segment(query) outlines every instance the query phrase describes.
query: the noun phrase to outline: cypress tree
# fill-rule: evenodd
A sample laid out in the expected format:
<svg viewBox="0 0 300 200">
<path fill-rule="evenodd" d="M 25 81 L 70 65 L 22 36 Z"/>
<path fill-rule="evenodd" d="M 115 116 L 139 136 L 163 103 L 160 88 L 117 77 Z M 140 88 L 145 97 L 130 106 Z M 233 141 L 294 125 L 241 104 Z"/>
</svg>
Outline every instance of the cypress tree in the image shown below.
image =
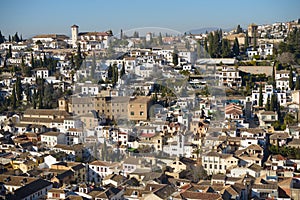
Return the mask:
<svg viewBox="0 0 300 200">
<path fill-rule="evenodd" d="M 176 53 L 172 53 L 172 61 L 175 67 L 176 66 L 178 65 L 178 54 Z"/>
<path fill-rule="evenodd" d="M 254 40 L 253 49 L 256 50 L 257 50 L 257 40 L 256 31 L 254 31 Z"/>
<path fill-rule="evenodd" d="M 93 53 L 92 61 L 91 70 L 91 78 L 93 79 L 95 75 L 96 65 L 96 58 L 94 50 Z"/>
<path fill-rule="evenodd" d="M 275 73 L 276 73 L 275 70 L 275 65 L 273 65 L 272 76 L 272 83 L 274 90 L 276 88 L 276 84 Z"/>
<path fill-rule="evenodd" d="M 275 95 L 277 94 L 272 94 L 270 104 L 270 109 L 271 111 L 275 111 L 277 105 L 277 101 Z"/>
<path fill-rule="evenodd" d="M 245 40 L 244 45 L 244 46 L 245 52 L 249 46 L 249 39 L 248 32 L 246 32 Z"/>
<path fill-rule="evenodd" d="M 126 72 L 125 69 L 125 64 L 126 63 L 122 62 L 122 67 L 120 73 L 120 78 L 122 79 Z"/>
<path fill-rule="evenodd" d="M 12 56 L 12 48 L 10 44 L 9 46 L 8 53 L 7 54 L 7 58 L 11 58 Z"/>
<path fill-rule="evenodd" d="M 230 44 L 228 40 L 226 39 L 222 39 L 221 52 L 221 54 L 222 58 L 226 58 L 230 57 L 231 50 L 230 49 Z"/>
<path fill-rule="evenodd" d="M 243 29 L 239 26 L 241 25 L 238 25 L 236 31 L 237 35 L 238 34 L 243 32 Z"/>
<path fill-rule="evenodd" d="M 83 62 L 83 59 L 81 53 L 81 46 L 78 42 L 77 48 L 77 52 L 75 60 L 75 64 L 77 69 L 79 69 L 81 66 Z"/>
<path fill-rule="evenodd" d="M 2 34 L 0 30 L 0 44 L 4 42 L 5 42 L 4 36 Z"/>
<path fill-rule="evenodd" d="M 262 107 L 263 105 L 263 99 L 262 88 L 262 84 L 260 84 L 259 93 L 259 106 Z"/>
<path fill-rule="evenodd" d="M 163 44 L 162 35 L 160 31 L 158 38 L 158 44 L 161 45 Z"/>
<path fill-rule="evenodd" d="M 35 67 L 35 62 L 34 57 L 32 52 L 31 55 L 31 66 L 33 70 Z"/>
<path fill-rule="evenodd" d="M 297 75 L 296 79 L 296 83 L 295 88 L 296 90 L 300 90 L 300 84 L 299 75 Z"/>
<path fill-rule="evenodd" d="M 294 88 L 293 75 L 292 67 L 290 67 L 289 78 L 289 86 L 290 90 L 293 90 Z"/>
<path fill-rule="evenodd" d="M 107 75 L 109 80 L 112 80 L 113 74 L 113 66 L 112 68 L 111 63 L 108 68 L 108 75 Z"/>
<path fill-rule="evenodd" d="M 9 34 L 9 42 L 11 42 L 11 36 Z"/>
<path fill-rule="evenodd" d="M 234 56 L 238 56 L 240 53 L 239 47 L 239 43 L 237 38 L 235 38 L 234 44 L 232 49 Z"/>
<path fill-rule="evenodd" d="M 270 99 L 268 95 L 267 99 L 267 103 L 266 101 L 265 107 L 266 111 L 270 111 Z"/>
<path fill-rule="evenodd" d="M 16 86 L 16 96 L 18 104 L 19 106 L 20 104 L 21 99 L 22 101 L 22 85 L 20 77 L 17 77 L 16 83 L 15 88 Z"/>
<path fill-rule="evenodd" d="M 13 89 L 11 97 L 11 105 L 12 109 L 16 109 L 16 100 L 17 102 L 16 97 L 15 87 L 13 87 Z"/>
</svg>

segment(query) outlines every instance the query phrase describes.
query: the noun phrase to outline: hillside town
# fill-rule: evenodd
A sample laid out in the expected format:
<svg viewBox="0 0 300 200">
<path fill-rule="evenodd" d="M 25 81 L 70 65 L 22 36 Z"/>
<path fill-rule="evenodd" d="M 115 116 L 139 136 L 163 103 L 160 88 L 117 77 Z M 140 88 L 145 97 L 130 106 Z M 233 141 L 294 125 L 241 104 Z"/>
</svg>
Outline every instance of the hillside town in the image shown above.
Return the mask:
<svg viewBox="0 0 300 200">
<path fill-rule="evenodd" d="M 167 199 L 178 200 L 234 200 L 263 199 L 300 200 L 300 194 L 300 35 L 300 19 L 291 21 L 257 25 L 253 23 L 246 27 L 237 26 L 228 32 L 220 29 L 200 34 L 186 32 L 179 35 L 162 30 L 156 32 L 149 30 L 143 35 L 139 30 L 128 32 L 122 29 L 118 34 L 108 30 L 81 32 L 79 23 L 66 28 L 66 34 L 46 33 L 24 39 L 18 32 L 13 35 L 0 35 L 0 198 L 10 200 L 64 199 L 75 200 L 132 200 L 136 199 L 151 200 Z"/>
</svg>

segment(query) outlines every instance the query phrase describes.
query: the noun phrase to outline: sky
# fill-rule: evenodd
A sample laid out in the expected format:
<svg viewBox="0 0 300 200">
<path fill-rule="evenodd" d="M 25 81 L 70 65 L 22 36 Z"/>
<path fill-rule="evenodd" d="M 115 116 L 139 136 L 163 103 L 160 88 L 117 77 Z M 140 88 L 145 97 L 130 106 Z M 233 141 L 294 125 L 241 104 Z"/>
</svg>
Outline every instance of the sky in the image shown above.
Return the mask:
<svg viewBox="0 0 300 200">
<path fill-rule="evenodd" d="M 1 0 L 0 5 L 1 9 L 0 14 L 0 30 L 7 39 L 9 34 L 13 35 L 17 32 L 26 38 L 39 34 L 53 33 L 71 35 L 71 31 L 70 26 L 76 23 L 79 27 L 79 31 L 102 31 L 111 30 L 115 33 L 119 33 L 121 29 L 126 30 L 144 27 L 160 27 L 172 29 L 183 33 L 190 30 L 207 27 L 216 27 L 226 29 L 235 27 L 239 24 L 245 29 L 249 23 L 264 24 L 291 21 L 300 18 L 300 0 L 287 0 L 283 1 L 277 0 L 208 0 L 121 0 Z"/>
</svg>

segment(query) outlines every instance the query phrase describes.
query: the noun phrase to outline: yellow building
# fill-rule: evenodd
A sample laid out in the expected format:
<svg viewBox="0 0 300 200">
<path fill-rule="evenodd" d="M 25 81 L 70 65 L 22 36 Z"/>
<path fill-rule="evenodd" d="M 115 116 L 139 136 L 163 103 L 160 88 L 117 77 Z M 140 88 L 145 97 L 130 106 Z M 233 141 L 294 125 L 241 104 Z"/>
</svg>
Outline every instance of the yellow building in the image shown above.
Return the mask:
<svg viewBox="0 0 300 200">
<path fill-rule="evenodd" d="M 130 98 L 128 106 L 128 116 L 129 120 L 138 121 L 146 121 L 148 118 L 148 110 L 151 104 L 151 97 L 139 96 L 134 97 Z"/>
<path fill-rule="evenodd" d="M 12 167 L 14 170 L 19 169 L 24 173 L 29 172 L 27 171 L 33 170 L 36 166 L 37 168 L 37 163 L 31 160 L 22 160 L 16 159 L 18 160 L 12 160 L 11 163 Z"/>
</svg>

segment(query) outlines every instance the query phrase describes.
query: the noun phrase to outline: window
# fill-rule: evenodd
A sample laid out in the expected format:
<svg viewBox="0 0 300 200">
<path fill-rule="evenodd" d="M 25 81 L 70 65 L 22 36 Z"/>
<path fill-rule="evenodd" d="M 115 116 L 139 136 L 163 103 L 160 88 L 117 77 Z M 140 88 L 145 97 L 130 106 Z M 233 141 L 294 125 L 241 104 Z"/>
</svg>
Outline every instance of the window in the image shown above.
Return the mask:
<svg viewBox="0 0 300 200">
<path fill-rule="evenodd" d="M 144 114 L 144 112 L 142 110 L 140 113 L 140 116 L 143 116 Z"/>
<path fill-rule="evenodd" d="M 133 116 L 134 114 L 133 110 L 132 112 L 131 110 L 130 115 Z"/>
</svg>

